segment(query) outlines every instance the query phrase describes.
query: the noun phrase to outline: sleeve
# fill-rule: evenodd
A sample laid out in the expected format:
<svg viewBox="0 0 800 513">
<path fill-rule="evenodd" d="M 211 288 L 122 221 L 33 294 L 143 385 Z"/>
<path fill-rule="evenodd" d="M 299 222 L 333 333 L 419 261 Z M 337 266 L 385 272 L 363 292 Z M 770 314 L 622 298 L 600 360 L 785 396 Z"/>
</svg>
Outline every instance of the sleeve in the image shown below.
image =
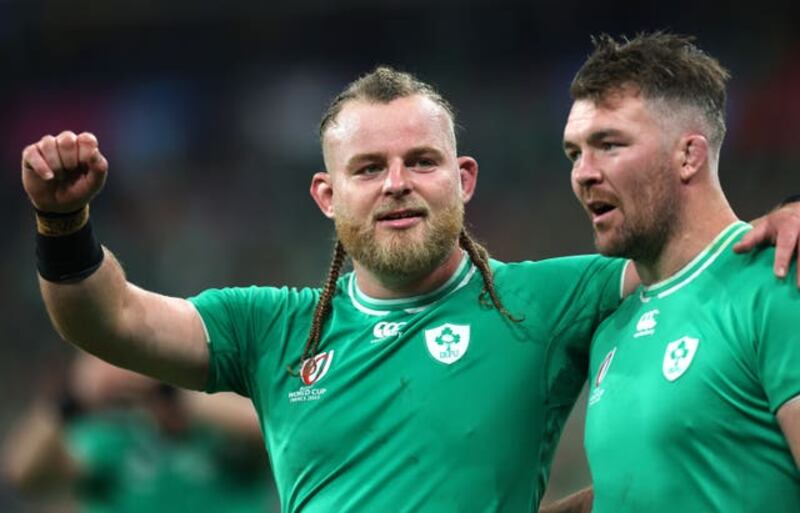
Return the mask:
<svg viewBox="0 0 800 513">
<path fill-rule="evenodd" d="M 533 334 L 545 337 L 546 350 L 542 385 L 545 392 L 544 430 L 540 461 L 550 461 L 555 451 L 560 434 L 585 382 L 588 373 L 589 351 L 594 332 L 603 320 L 618 307 L 621 301 L 624 271 L 627 260 L 611 259 L 596 255 L 586 255 L 545 260 L 534 264 L 530 270 L 537 269 L 535 280 L 526 280 L 529 291 L 522 297 L 526 303 L 527 328 Z M 539 479 L 546 482 L 546 468 Z"/>
<path fill-rule="evenodd" d="M 211 393 L 221 391 L 233 391 L 241 395 L 250 397 L 250 384 L 251 368 L 256 358 L 268 349 L 267 345 L 280 338 L 281 316 L 285 314 L 286 299 L 288 292 L 286 288 L 258 287 L 240 288 L 210 289 L 188 299 L 198 311 L 205 326 L 209 351 L 209 373 L 205 391 Z"/>
<path fill-rule="evenodd" d="M 555 306 L 553 313 L 555 323 L 548 346 L 546 374 L 548 395 L 553 406 L 563 405 L 571 408 L 580 392 L 587 377 L 590 345 L 594 332 L 603 320 L 619 306 L 622 298 L 622 285 L 626 260 L 591 255 L 554 259 L 549 262 L 551 268 L 548 273 L 555 282 L 548 288 L 558 296 L 550 299 Z"/>
<path fill-rule="evenodd" d="M 800 292 L 792 280 L 779 281 L 773 279 L 763 287 L 755 301 L 756 309 L 755 315 L 757 364 L 763 387 L 768 399 L 771 411 L 775 413 L 789 400 L 800 394 Z"/>
<path fill-rule="evenodd" d="M 554 333 L 557 335 L 575 331 L 575 326 L 588 320 L 591 327 L 588 332 L 584 329 L 582 334 L 589 336 L 585 341 L 587 349 L 594 329 L 611 313 L 618 307 L 622 299 L 624 271 L 628 261 L 623 259 L 608 258 L 597 255 L 585 255 L 551 259 L 540 262 L 545 266 L 545 281 L 533 299 L 545 297 L 552 310 L 550 313 L 554 320 Z"/>
</svg>

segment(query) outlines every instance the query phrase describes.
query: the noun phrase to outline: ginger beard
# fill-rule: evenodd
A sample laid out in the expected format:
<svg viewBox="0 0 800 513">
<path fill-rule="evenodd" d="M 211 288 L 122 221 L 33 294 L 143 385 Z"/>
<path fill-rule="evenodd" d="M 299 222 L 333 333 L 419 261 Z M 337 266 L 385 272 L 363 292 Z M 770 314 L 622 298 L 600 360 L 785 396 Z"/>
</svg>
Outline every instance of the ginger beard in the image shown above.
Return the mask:
<svg viewBox="0 0 800 513">
<path fill-rule="evenodd" d="M 401 201 L 393 200 L 378 209 L 366 222 L 352 217 L 344 206 L 336 204 L 334 221 L 337 235 L 349 256 L 377 275 L 412 279 L 426 275 L 443 263 L 453 250 L 463 226 L 464 210 L 463 203 L 459 200 L 454 201 L 444 209 L 435 214 L 421 201 L 405 200 Z M 388 230 L 379 229 L 376 220 L 380 213 L 400 208 L 420 210 L 426 214 L 421 223 L 408 229 Z"/>
<path fill-rule="evenodd" d="M 623 257 L 642 262 L 651 262 L 656 260 L 671 237 L 678 230 L 678 184 L 670 179 L 670 169 L 666 160 L 652 166 L 650 173 L 645 173 L 629 188 L 633 193 L 626 206 L 623 221 L 619 226 L 610 228 L 605 234 L 600 234 L 596 229 L 594 234 L 595 242 L 598 252 L 606 256 Z"/>
</svg>

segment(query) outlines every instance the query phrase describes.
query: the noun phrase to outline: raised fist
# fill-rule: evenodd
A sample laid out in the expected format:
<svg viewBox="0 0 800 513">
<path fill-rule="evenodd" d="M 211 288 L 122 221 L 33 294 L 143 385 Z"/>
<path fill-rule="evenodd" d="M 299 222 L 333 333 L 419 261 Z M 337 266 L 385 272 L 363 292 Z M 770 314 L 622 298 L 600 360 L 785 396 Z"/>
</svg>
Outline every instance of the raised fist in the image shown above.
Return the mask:
<svg viewBox="0 0 800 513">
<path fill-rule="evenodd" d="M 47 135 L 38 142 L 27 146 L 22 153 L 22 178 L 23 186 L 33 205 L 40 211 L 58 213 L 67 213 L 81 209 L 101 190 L 107 175 L 108 163 L 99 150 L 97 138 L 87 131 L 77 135 L 70 131 L 64 131 L 57 136 Z"/>
</svg>

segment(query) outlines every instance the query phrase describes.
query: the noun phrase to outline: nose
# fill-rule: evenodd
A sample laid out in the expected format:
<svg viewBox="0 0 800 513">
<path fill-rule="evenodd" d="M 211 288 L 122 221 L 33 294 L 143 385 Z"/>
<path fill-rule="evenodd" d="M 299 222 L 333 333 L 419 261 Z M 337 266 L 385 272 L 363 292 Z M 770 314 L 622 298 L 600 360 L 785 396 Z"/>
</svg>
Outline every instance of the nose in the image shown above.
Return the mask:
<svg viewBox="0 0 800 513">
<path fill-rule="evenodd" d="M 572 177 L 573 183 L 576 187 L 587 188 L 602 182 L 603 178 L 603 174 L 591 151 L 584 151 L 578 159 L 574 162 L 572 170 Z"/>
<path fill-rule="evenodd" d="M 409 193 L 413 188 L 412 178 L 410 172 L 402 161 L 398 161 L 390 164 L 384 179 L 383 188 L 383 194 L 391 196 L 403 196 Z"/>
</svg>

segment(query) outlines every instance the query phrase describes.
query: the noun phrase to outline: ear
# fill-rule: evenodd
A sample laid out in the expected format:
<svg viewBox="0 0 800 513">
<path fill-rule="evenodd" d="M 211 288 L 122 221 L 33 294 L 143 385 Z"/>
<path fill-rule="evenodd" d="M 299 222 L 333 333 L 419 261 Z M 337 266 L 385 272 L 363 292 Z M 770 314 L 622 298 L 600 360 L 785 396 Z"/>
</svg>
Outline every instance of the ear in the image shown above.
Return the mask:
<svg viewBox="0 0 800 513">
<path fill-rule="evenodd" d="M 477 182 L 478 168 L 478 163 L 473 157 L 463 156 L 457 159 L 459 167 L 462 200 L 466 203 L 470 200 L 474 193 Z"/>
<path fill-rule="evenodd" d="M 310 190 L 310 194 L 324 215 L 330 219 L 334 218 L 333 197 L 333 188 L 330 174 L 326 172 L 318 172 L 313 175 Z"/>
<path fill-rule="evenodd" d="M 709 148 L 708 142 L 705 136 L 696 133 L 683 136 L 680 141 L 678 155 L 680 170 L 680 177 L 682 182 L 686 183 L 692 180 L 700 171 L 708 166 Z"/>
</svg>

